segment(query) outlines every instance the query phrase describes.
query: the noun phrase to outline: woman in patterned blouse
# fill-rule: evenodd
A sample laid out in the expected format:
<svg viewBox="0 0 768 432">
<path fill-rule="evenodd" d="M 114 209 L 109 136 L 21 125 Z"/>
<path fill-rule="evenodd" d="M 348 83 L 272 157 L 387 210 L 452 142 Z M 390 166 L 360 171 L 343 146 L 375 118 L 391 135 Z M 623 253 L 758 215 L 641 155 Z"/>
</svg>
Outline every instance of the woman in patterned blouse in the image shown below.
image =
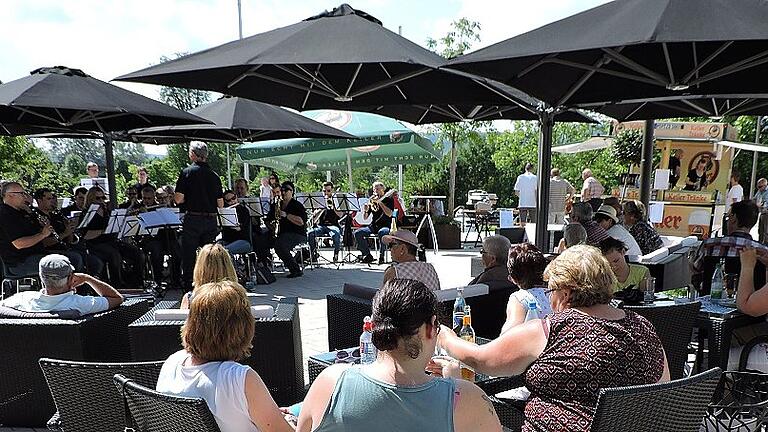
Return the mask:
<svg viewBox="0 0 768 432">
<path fill-rule="evenodd" d="M 524 375 L 525 385 L 532 393 L 525 408 L 524 432 L 541 431 L 588 431 L 593 417 L 599 389 L 653 383 L 669 380 L 669 372 L 661 343 L 653 327 L 647 320 L 631 311 L 618 309 L 609 305 L 615 278 L 608 263 L 596 247 L 577 245 L 566 250 L 549 264 L 544 274 L 553 312 L 546 320 L 535 319 L 512 328 L 490 343 L 480 346 L 461 340 L 445 326 L 439 334 L 439 344 L 452 356 L 485 374 L 496 376 Z"/>
<path fill-rule="evenodd" d="M 644 206 L 641 202 L 634 200 L 625 202 L 623 207 L 624 223 L 625 227 L 635 239 L 644 255 L 648 254 L 663 247 L 663 243 L 659 235 L 653 227 L 647 221 Z"/>
</svg>

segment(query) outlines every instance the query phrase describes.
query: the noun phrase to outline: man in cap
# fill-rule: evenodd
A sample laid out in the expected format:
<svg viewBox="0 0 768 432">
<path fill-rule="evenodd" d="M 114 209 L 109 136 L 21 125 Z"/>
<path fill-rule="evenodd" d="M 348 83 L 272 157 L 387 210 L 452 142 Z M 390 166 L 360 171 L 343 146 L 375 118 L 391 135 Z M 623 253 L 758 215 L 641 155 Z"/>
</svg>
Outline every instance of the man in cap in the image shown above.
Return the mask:
<svg viewBox="0 0 768 432">
<path fill-rule="evenodd" d="M 430 290 L 436 291 L 440 291 L 440 283 L 439 278 L 432 264 L 421 261 L 417 261 L 417 256 L 419 245 L 417 237 L 413 232 L 400 229 L 393 233 L 382 236 L 382 242 L 388 246 L 394 263 L 385 271 L 382 286 L 392 279 L 411 279 L 420 281 L 426 285 Z"/>
<path fill-rule="evenodd" d="M 120 305 L 124 300 L 121 294 L 108 284 L 86 274 L 74 272 L 74 268 L 66 256 L 57 254 L 50 254 L 41 259 L 39 265 L 39 274 L 42 285 L 41 291 L 27 291 L 19 293 L 1 302 L 0 305 L 27 312 L 46 312 L 70 310 L 76 310 L 82 315 L 97 313 Z M 75 293 L 76 287 L 86 283 L 100 296 L 82 296 Z"/>
<path fill-rule="evenodd" d="M 621 241 L 626 247 L 625 255 L 633 255 L 637 256 L 642 255 L 642 251 L 633 236 L 620 224 L 616 209 L 610 205 L 602 204 L 594 216 L 594 221 L 602 227 L 609 236 Z"/>
</svg>

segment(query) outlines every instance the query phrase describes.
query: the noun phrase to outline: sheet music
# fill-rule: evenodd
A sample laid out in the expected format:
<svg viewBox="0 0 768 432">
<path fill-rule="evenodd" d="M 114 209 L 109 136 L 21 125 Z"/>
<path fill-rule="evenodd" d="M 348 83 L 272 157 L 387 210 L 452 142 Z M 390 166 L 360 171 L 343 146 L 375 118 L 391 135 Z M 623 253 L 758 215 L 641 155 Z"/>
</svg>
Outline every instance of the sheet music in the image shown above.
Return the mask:
<svg viewBox="0 0 768 432">
<path fill-rule="evenodd" d="M 295 199 L 304 206 L 307 210 L 312 211 L 320 209 L 326 209 L 327 205 L 325 196 L 323 192 L 313 192 L 309 193 L 300 193 L 296 194 Z"/>
<path fill-rule="evenodd" d="M 363 208 L 364 204 L 368 202 L 368 198 L 359 198 L 353 193 L 338 192 L 334 194 L 334 204 L 336 205 L 336 209 L 340 211 L 350 212 L 353 211 L 359 211 Z"/>
<path fill-rule="evenodd" d="M 119 233 L 121 230 L 127 216 L 127 209 L 116 209 L 111 212 L 109 220 L 108 225 L 104 233 L 106 234 Z"/>
<path fill-rule="evenodd" d="M 239 202 L 243 204 L 248 210 L 251 217 L 262 217 L 266 216 L 269 212 L 270 208 L 270 200 L 266 198 L 256 197 L 246 197 L 244 198 L 239 198 Z"/>
<path fill-rule="evenodd" d="M 235 208 L 218 208 L 218 215 L 217 219 L 219 227 L 239 227 L 240 225 L 238 220 L 237 213 Z"/>
<path fill-rule="evenodd" d="M 105 193 L 108 193 L 108 183 L 106 178 L 82 178 L 80 181 L 80 186 L 85 187 L 89 189 L 92 187 L 97 186 L 101 188 Z"/>
<path fill-rule="evenodd" d="M 499 211 L 499 228 L 512 228 L 514 225 L 514 215 L 512 210 L 504 209 Z"/>
<path fill-rule="evenodd" d="M 139 214 L 138 216 L 144 229 L 149 229 L 163 227 L 171 227 L 180 226 L 181 224 L 178 214 L 167 208 L 159 208 L 153 211 L 150 211 Z"/>
<path fill-rule="evenodd" d="M 81 222 L 78 226 L 78 229 L 83 229 L 87 227 L 90 223 L 98 210 L 100 206 L 99 204 L 91 204 L 85 216 Z"/>
<path fill-rule="evenodd" d="M 117 237 L 121 239 L 126 237 L 130 237 L 138 235 L 150 235 L 151 233 L 142 227 L 138 216 L 127 216 L 120 232 Z"/>
</svg>

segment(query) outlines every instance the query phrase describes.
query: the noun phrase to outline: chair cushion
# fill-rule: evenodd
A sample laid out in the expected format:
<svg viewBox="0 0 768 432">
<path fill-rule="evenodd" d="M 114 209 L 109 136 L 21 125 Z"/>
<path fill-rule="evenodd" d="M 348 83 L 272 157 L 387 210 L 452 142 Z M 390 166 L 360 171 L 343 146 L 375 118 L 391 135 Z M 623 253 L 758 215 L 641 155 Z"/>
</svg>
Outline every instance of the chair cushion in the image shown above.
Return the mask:
<svg viewBox="0 0 768 432">
<path fill-rule="evenodd" d="M 189 313 L 189 309 L 159 309 L 155 311 L 154 316 L 155 321 L 175 321 L 186 320 Z M 255 306 L 251 306 L 251 313 L 254 318 L 270 318 L 274 316 L 274 308 L 269 305 L 259 305 Z"/>
<path fill-rule="evenodd" d="M 72 320 L 79 319 L 81 316 L 80 312 L 76 310 L 68 310 L 44 312 L 31 312 L 23 311 L 5 306 L 0 305 L 0 318 L 25 319 L 61 319 Z"/>
<path fill-rule="evenodd" d="M 355 284 L 345 283 L 343 287 L 343 294 L 363 299 L 372 300 L 378 290 L 377 288 L 373 288 Z"/>
</svg>

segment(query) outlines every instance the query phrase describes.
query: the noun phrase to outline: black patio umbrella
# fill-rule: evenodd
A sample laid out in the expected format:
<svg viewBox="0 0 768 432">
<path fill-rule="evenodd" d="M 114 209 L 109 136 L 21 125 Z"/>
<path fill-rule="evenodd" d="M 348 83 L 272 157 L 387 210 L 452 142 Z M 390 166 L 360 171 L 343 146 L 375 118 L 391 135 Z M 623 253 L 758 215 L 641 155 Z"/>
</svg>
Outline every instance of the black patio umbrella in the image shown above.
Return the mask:
<svg viewBox="0 0 768 432">
<path fill-rule="evenodd" d="M 489 87 L 472 75 L 438 70 L 445 62 L 444 58 L 383 27 L 380 21 L 368 14 L 344 4 L 329 12 L 325 12 L 295 24 L 235 41 L 118 77 L 117 80 L 140 82 L 187 88 L 210 90 L 301 110 L 318 109 L 360 110 L 365 107 L 408 104 L 455 104 L 482 105 L 514 103 L 514 97 Z"/>
<path fill-rule="evenodd" d="M 42 68 L 33 71 L 29 76 L 0 85 L 0 134 L 13 135 L 48 132 L 60 136 L 71 136 L 80 137 L 89 133 L 104 140 L 108 175 L 110 196 L 115 197 L 113 142 L 123 132 L 131 129 L 156 125 L 208 123 L 207 120 L 86 75 L 82 70 L 60 67 Z"/>
<path fill-rule="evenodd" d="M 722 96 L 690 96 L 679 98 L 658 98 L 602 104 L 593 108 L 596 111 L 620 121 L 624 121 L 671 118 L 676 117 L 715 117 L 749 115 L 762 116 L 768 115 L 768 95 L 763 96 L 757 95 L 750 96 L 741 95 L 732 97 Z"/>
<path fill-rule="evenodd" d="M 618 0 L 575 15 L 449 61 L 446 66 L 494 79 L 515 87 L 546 102 L 555 111 L 564 106 L 571 107 L 594 103 L 698 95 L 766 94 L 768 90 L 763 78 L 768 72 L 768 3 L 764 0 L 699 0 L 695 2 L 683 0 Z M 549 170 L 551 141 L 542 139 L 539 171 Z M 540 208 L 537 216 L 537 239 L 543 239 L 546 233 L 541 225 L 547 220 L 545 208 Z M 538 202 L 546 202 L 549 187 L 540 182 Z M 551 123 L 550 119 L 542 118 L 544 138 Z M 650 158 L 648 162 L 643 176 L 644 182 L 650 180 Z M 648 154 L 652 151 L 648 137 L 645 149 Z M 641 189 L 646 196 L 650 189 L 646 187 Z"/>
<path fill-rule="evenodd" d="M 307 117 L 276 106 L 237 97 L 225 97 L 213 102 L 193 109 L 188 112 L 207 120 L 211 124 L 202 124 L 165 126 L 137 129 L 129 131 L 130 136 L 136 140 L 176 137 L 189 139 L 224 142 L 240 142 L 269 140 L 291 138 L 342 138 L 357 139 L 355 136 L 313 120 Z"/>
</svg>

